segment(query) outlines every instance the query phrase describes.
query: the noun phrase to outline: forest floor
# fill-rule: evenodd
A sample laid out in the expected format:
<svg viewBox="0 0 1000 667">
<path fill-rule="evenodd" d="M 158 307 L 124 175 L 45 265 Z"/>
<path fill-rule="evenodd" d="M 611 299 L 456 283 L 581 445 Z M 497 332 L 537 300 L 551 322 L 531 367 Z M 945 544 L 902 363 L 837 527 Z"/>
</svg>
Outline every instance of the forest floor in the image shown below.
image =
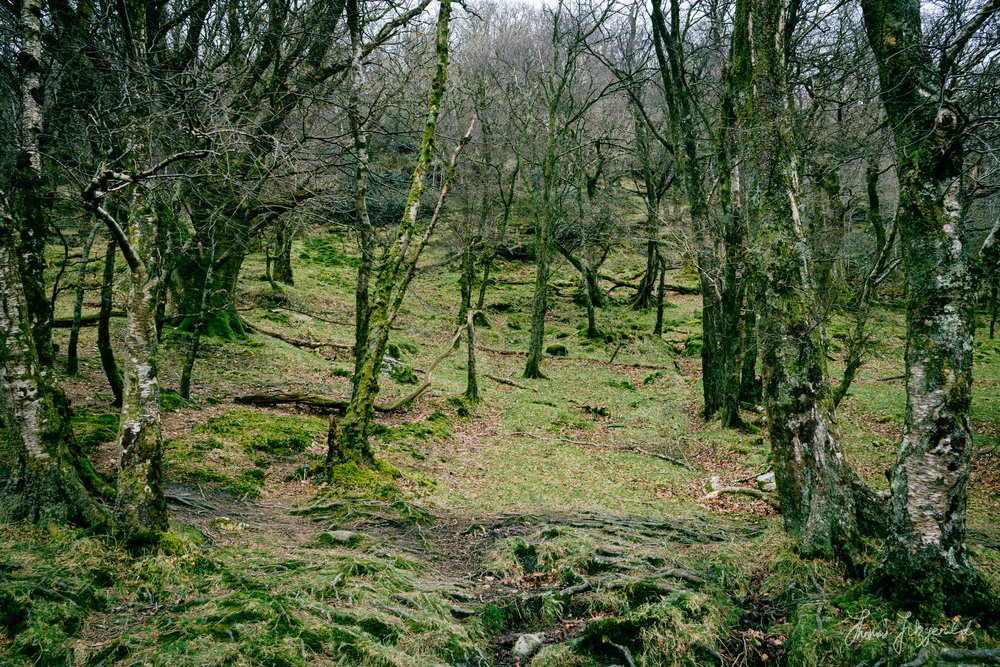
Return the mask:
<svg viewBox="0 0 1000 667">
<path fill-rule="evenodd" d="M 489 327 L 478 328 L 480 404 L 470 405 L 459 397 L 466 386 L 464 343 L 435 370 L 432 387 L 404 411 L 379 415 L 374 444 L 383 467 L 375 472 L 342 465 L 328 484 L 314 474 L 325 453 L 326 417 L 294 406 L 259 408 L 239 403 L 240 396 L 283 391 L 347 398 L 351 361 L 344 349 L 297 347 L 276 337 L 350 343 L 355 259 L 347 237 L 318 235 L 295 245 L 296 284 L 275 295 L 262 276 L 263 256 L 250 257 L 240 285 L 241 314 L 256 329 L 243 339 L 205 341 L 190 402 L 175 395 L 185 338 L 167 328 L 162 347 L 163 418 L 171 532 L 157 553 L 129 554 L 107 538 L 69 529 L 0 528 L 0 665 L 530 665 L 534 667 L 636 665 L 896 665 L 914 659 L 925 637 L 935 646 L 995 647 L 990 631 L 960 618 L 923 625 L 893 610 L 835 564 L 799 559 L 769 504 L 745 495 L 702 501 L 712 477 L 727 485 L 752 486 L 770 465 L 763 413 L 747 411 L 745 431 L 729 431 L 701 419 L 699 298 L 670 292 L 663 337 L 651 336 L 654 314 L 618 302 L 598 311 L 602 340 L 585 340 L 572 267 L 556 265 L 546 343 L 564 346 L 565 356 L 546 355 L 543 380 L 520 379 L 529 324 L 532 266 L 502 261 L 485 300 Z M 902 313 L 889 307 L 879 313 L 874 351 L 837 416 L 850 463 L 876 488 L 887 488 L 884 472 L 894 461 L 904 410 Z M 972 424 L 976 440 L 969 508 L 970 552 L 987 579 L 1000 591 L 1000 340 L 977 339 Z M 449 267 L 418 275 L 391 340 L 391 353 L 420 377 L 427 364 L 448 346 L 456 325 L 457 275 Z M 65 381 L 76 413 L 76 430 L 99 468 L 113 470 L 117 419 L 104 384 L 92 327 L 83 333 L 81 374 Z M 828 329 L 834 355 L 846 333 L 846 324 L 834 316 Z M 413 386 L 385 377 L 384 398 L 404 395 Z M 604 271 L 627 277 L 637 268 L 614 258 Z M 871 543 L 865 558 L 877 563 L 879 545 Z M 830 363 L 833 378 L 842 371 L 837 358 Z M 679 273 L 670 282 L 691 282 Z"/>
</svg>

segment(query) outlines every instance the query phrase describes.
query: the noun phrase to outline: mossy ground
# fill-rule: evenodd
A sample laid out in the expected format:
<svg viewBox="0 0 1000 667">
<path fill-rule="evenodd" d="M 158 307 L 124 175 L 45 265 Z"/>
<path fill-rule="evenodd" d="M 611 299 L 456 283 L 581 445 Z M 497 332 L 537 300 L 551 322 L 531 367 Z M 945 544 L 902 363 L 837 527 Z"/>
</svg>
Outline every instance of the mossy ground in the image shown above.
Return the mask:
<svg viewBox="0 0 1000 667">
<path fill-rule="evenodd" d="M 670 293 L 662 337 L 651 335 L 654 312 L 632 310 L 623 289 L 611 293 L 621 301 L 598 310 L 599 340 L 580 335 L 586 313 L 574 300 L 578 280 L 566 263 L 554 264 L 546 342 L 565 346 L 567 355 L 545 357 L 546 380 L 522 380 L 533 275 L 530 263 L 499 262 L 486 297 L 488 326 L 478 329 L 481 403 L 473 407 L 457 399 L 465 389 L 465 350 L 460 348 L 437 367 L 432 388 L 404 412 L 379 416 L 373 439 L 382 465 L 377 471 L 341 465 L 328 482 L 315 474 L 325 455 L 326 420 L 308 412 L 240 408 L 233 397 L 275 389 L 344 397 L 350 393 L 351 358 L 341 349 L 306 350 L 258 333 L 231 340 L 204 339 L 190 403 L 164 393 L 165 457 L 174 531 L 157 554 L 130 555 L 103 537 L 70 530 L 4 529 L 0 537 L 0 663 L 125 665 L 286 664 L 430 665 L 469 663 L 513 664 L 508 650 L 519 631 L 545 631 L 547 643 L 530 664 L 539 667 L 625 665 L 624 646 L 641 665 L 719 664 L 713 653 L 741 664 L 840 665 L 886 657 L 895 665 L 915 656 L 913 642 L 885 640 L 907 630 L 903 618 L 846 576 L 837 565 L 799 559 L 770 507 L 747 496 L 700 502 L 709 475 L 739 484 L 770 468 L 763 415 L 746 411 L 747 431 L 727 431 L 700 419 L 700 314 L 698 297 Z M 316 231 L 295 246 L 295 285 L 282 287 L 283 299 L 260 299 L 263 256 L 248 258 L 240 285 L 243 316 L 254 326 L 299 338 L 351 343 L 355 249 L 346 235 Z M 886 489 L 884 472 L 894 461 L 904 409 L 902 313 L 891 309 L 878 312 L 875 348 L 837 416 L 849 460 L 871 485 Z M 989 582 L 1000 590 L 1000 483 L 1000 342 L 977 339 L 972 425 L 977 443 L 970 489 L 970 551 Z M 394 352 L 419 376 L 452 335 L 458 305 L 453 268 L 418 274 L 393 333 Z M 77 432 L 100 468 L 111 473 L 116 426 L 90 327 L 82 332 L 80 377 L 65 380 L 76 411 Z M 176 388 L 186 339 L 166 328 L 160 375 L 165 388 Z M 936 643 L 988 647 L 996 641 L 981 627 L 961 636 L 942 623 Z M 844 323 L 833 319 L 831 374 L 838 376 Z M 640 268 L 634 259 L 613 255 L 604 271 L 625 276 Z M 388 401 L 412 389 L 384 376 L 381 399 Z M 342 543 L 316 541 L 320 533 L 347 530 L 361 537 Z M 593 585 L 586 592 L 563 596 L 582 576 Z M 672 568 L 695 574 L 698 584 L 663 574 Z M 643 452 L 659 453 L 687 462 L 689 469 Z M 676 272 L 668 281 L 690 285 L 693 277 Z M 870 544 L 865 558 L 877 561 L 878 544 Z M 448 252 L 439 246 L 426 261 L 435 262 Z M 497 383 L 486 375 L 510 380 L 527 388 Z M 56 314 L 70 314 L 65 296 Z"/>
</svg>

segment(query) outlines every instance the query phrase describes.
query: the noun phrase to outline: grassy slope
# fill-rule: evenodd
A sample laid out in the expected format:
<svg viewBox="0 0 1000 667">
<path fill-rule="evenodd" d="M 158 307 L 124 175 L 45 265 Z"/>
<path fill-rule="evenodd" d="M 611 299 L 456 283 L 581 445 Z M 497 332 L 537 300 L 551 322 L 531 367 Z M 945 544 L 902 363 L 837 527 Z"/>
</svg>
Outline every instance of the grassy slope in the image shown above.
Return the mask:
<svg viewBox="0 0 1000 667">
<path fill-rule="evenodd" d="M 615 304 L 597 314 L 608 340 L 593 344 L 578 336 L 585 312 L 573 302 L 575 275 L 561 262 L 555 271 L 546 342 L 566 345 L 568 356 L 546 359 L 547 378 L 522 389 L 479 378 L 484 402 L 465 418 L 452 398 L 464 389 L 464 348 L 441 363 L 432 388 L 407 412 L 380 417 L 379 455 L 394 466 L 376 477 L 345 470 L 330 488 L 308 474 L 324 453 L 325 422 L 293 410 L 247 410 L 231 404 L 234 395 L 280 388 L 346 397 L 350 358 L 319 355 L 257 333 L 237 342 L 208 341 L 194 375 L 194 403 L 166 398 L 167 472 L 173 499 L 174 535 L 162 553 L 131 558 L 103 539 L 66 531 L 5 530 L 0 536 L 0 649 L 0 664 L 338 664 L 404 665 L 449 664 L 484 653 L 505 660 L 513 633 L 544 628 L 550 637 L 574 637 L 546 647 L 534 663 L 543 666 L 621 663 L 623 645 L 651 665 L 716 663 L 712 650 L 758 665 L 769 659 L 796 665 L 852 664 L 893 651 L 881 640 L 845 642 L 860 613 L 870 613 L 865 627 L 899 624 L 896 616 L 848 582 L 836 566 L 797 560 L 776 516 L 763 503 L 739 496 L 699 503 L 709 474 L 733 484 L 767 469 L 769 452 L 757 414 L 750 433 L 726 432 L 699 419 L 698 298 L 671 294 L 663 339 L 650 337 L 653 315 Z M 293 307 L 322 315 L 327 322 L 269 305 L 260 256 L 247 261 L 240 290 L 248 322 L 297 337 L 350 342 L 355 258 L 347 241 L 331 236 L 296 244 L 296 285 L 285 289 Z M 850 458 L 869 482 L 882 488 L 894 455 L 903 413 L 904 388 L 900 376 L 903 326 L 899 312 L 880 312 L 877 355 L 861 372 L 838 418 Z M 992 582 L 998 583 L 996 453 L 1000 438 L 1000 341 L 977 341 L 973 425 L 977 444 L 969 514 L 975 558 Z M 480 329 L 479 373 L 521 381 L 522 357 L 495 351 L 526 348 L 532 267 L 505 262 L 487 296 L 490 329 Z M 414 284 L 393 337 L 405 362 L 420 370 L 446 345 L 454 326 L 457 276 L 450 270 L 422 273 Z M 67 382 L 98 465 L 109 468 L 114 417 L 107 408 L 92 328 L 82 335 L 82 377 Z M 667 566 L 696 572 L 705 582 L 688 590 L 649 593 Z M 183 341 L 167 333 L 163 349 L 162 384 L 176 387 Z M 584 606 L 555 594 L 582 573 L 595 586 Z M 318 533 L 347 526 L 363 537 L 343 545 L 316 542 Z M 327 507 L 311 520 L 288 511 L 318 500 Z M 692 470 L 639 452 L 636 448 L 688 461 Z M 448 605 L 469 607 L 476 615 L 460 622 Z M 391 398 L 410 389 L 387 380 L 383 392 Z M 612 270 L 628 275 L 635 267 L 619 257 Z M 968 643 L 991 645 L 981 631 Z M 624 570 L 600 558 L 629 561 Z M 913 655 L 913 641 L 905 641 L 902 654 Z M 682 526 L 653 525 L 662 518 Z"/>
</svg>

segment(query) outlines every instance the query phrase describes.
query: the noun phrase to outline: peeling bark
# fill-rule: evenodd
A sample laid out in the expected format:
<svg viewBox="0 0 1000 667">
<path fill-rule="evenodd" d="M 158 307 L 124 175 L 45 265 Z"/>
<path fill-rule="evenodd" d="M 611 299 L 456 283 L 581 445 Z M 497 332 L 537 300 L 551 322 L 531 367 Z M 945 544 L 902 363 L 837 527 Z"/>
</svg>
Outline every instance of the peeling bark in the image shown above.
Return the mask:
<svg viewBox="0 0 1000 667">
<path fill-rule="evenodd" d="M 971 396 L 973 337 L 973 286 L 963 235 L 963 215 L 960 189 L 963 122 L 940 86 L 939 72 L 923 40 L 919 0 L 862 0 L 865 28 L 878 65 L 881 98 L 895 136 L 899 198 L 897 215 L 907 297 L 907 332 L 906 353 L 907 403 L 900 451 L 891 475 L 890 529 L 879 577 L 890 596 L 929 615 L 984 611 L 982 603 L 988 593 L 982 578 L 971 567 L 965 547 L 967 491 L 972 449 L 968 415 Z M 947 77 L 961 50 L 947 54 L 940 70 Z"/>
<path fill-rule="evenodd" d="M 69 522 L 89 527 L 103 521 L 103 510 L 84 484 L 84 479 L 98 492 L 107 489 L 89 463 L 81 456 L 71 429 L 68 402 L 63 392 L 43 371 L 34 342 L 26 296 L 21 280 L 17 258 L 16 226 L 5 210 L 0 210 L 0 388 L 2 392 L 4 429 L 8 448 L 15 454 L 16 460 L 5 485 L 0 491 L 0 520 L 45 524 Z"/>
</svg>

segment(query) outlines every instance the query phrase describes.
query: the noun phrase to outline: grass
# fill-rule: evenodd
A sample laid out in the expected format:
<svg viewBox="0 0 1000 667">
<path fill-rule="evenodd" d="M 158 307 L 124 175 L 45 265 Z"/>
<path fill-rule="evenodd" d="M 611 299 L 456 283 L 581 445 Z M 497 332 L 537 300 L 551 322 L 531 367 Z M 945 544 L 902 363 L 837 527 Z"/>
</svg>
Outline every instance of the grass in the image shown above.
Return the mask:
<svg viewBox="0 0 1000 667">
<path fill-rule="evenodd" d="M 192 402 L 164 391 L 167 482 L 184 489 L 224 492 L 227 506 L 203 516 L 177 511 L 171 535 L 158 553 L 128 555 L 109 539 L 66 529 L 0 529 L 0 664 L 269 664 L 440 665 L 491 653 L 491 642 L 512 632 L 565 629 L 565 638 L 540 650 L 531 667 L 592 667 L 625 663 L 622 645 L 643 665 L 716 664 L 709 650 L 794 666 L 854 664 L 890 654 L 898 663 L 914 657 L 914 645 L 904 640 L 897 653 L 876 631 L 905 629 L 904 619 L 830 563 L 800 560 L 774 512 L 749 497 L 699 503 L 708 475 L 733 483 L 770 469 L 770 454 L 762 414 L 746 411 L 747 432 L 727 431 L 700 419 L 700 304 L 697 297 L 670 294 L 661 338 L 650 335 L 655 314 L 615 302 L 597 312 L 601 339 L 578 336 L 586 311 L 574 301 L 577 278 L 565 262 L 554 263 L 546 343 L 566 346 L 566 356 L 544 358 L 545 381 L 520 378 L 529 330 L 532 266 L 500 261 L 485 303 L 490 326 L 478 328 L 481 403 L 473 406 L 456 399 L 465 390 L 465 349 L 460 348 L 437 367 L 432 388 L 405 412 L 379 416 L 373 441 L 382 464 L 376 471 L 342 464 L 325 484 L 313 474 L 325 451 L 326 419 L 287 410 L 260 411 L 232 405 L 234 395 L 278 389 L 342 397 L 350 395 L 351 358 L 334 350 L 311 352 L 256 332 L 235 341 L 206 340 L 194 376 Z M 295 337 L 351 343 L 356 248 L 346 236 L 314 233 L 294 246 L 296 282 L 275 299 L 261 280 L 263 256 L 247 258 L 239 288 L 247 322 Z M 885 471 L 895 460 L 904 410 L 902 314 L 891 308 L 877 313 L 878 341 L 837 416 L 847 457 L 869 483 L 885 489 Z M 973 557 L 992 585 L 1000 585 L 998 462 L 1000 452 L 1000 341 L 979 340 L 975 347 L 976 377 L 970 421 L 977 441 L 969 507 Z M 451 336 L 457 307 L 456 274 L 447 270 L 418 273 L 392 334 L 393 351 L 418 377 Z M 77 434 L 89 452 L 115 441 L 117 417 L 107 400 L 91 327 L 81 337 L 81 376 L 67 381 L 74 402 Z M 166 390 L 176 388 L 185 343 L 168 331 L 162 346 L 161 379 Z M 515 516 L 529 528 L 499 528 L 478 548 L 474 527 Z M 844 322 L 833 319 L 831 376 L 840 375 Z M 628 276 L 639 267 L 631 256 L 611 255 L 606 271 Z M 697 587 L 661 576 L 669 567 L 695 572 L 704 582 Z M 566 599 L 557 591 L 580 582 L 579 574 L 596 585 L 587 594 Z M 411 388 L 385 378 L 380 399 L 388 402 Z M 489 576 L 496 587 L 474 589 L 483 601 L 452 596 Z M 974 627 L 962 646 L 994 646 L 986 631 Z M 266 507 L 271 521 L 250 521 L 232 511 Z M 640 453 L 639 449 L 681 458 L 692 470 Z M 358 534 L 344 543 L 319 536 L 337 529 Z M 451 611 L 456 601 L 473 609 L 473 617 L 459 621 Z M 431 247 L 427 263 L 445 258 L 448 248 Z M 691 276 L 675 273 L 669 282 L 691 284 Z M 865 558 L 875 564 L 879 545 L 871 544 Z M 486 375 L 512 380 L 525 388 L 496 383 Z M 663 519 L 655 529 L 637 522 Z M 580 618 L 598 619 L 583 631 Z M 116 342 L 124 322 L 114 320 Z"/>
</svg>

